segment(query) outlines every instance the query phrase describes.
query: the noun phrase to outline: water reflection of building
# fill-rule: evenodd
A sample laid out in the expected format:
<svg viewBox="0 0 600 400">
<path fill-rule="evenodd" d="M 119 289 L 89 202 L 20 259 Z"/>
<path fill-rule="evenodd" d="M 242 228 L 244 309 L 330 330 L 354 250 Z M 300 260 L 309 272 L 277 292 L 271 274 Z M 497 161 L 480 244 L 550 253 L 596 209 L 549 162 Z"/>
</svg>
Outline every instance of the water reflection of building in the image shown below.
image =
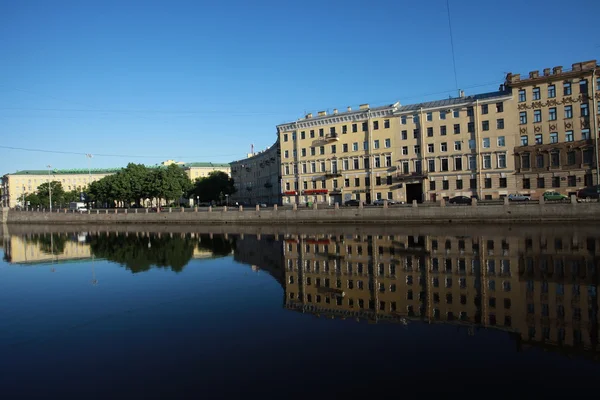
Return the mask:
<svg viewBox="0 0 600 400">
<path fill-rule="evenodd" d="M 598 324 L 597 274 L 598 258 L 594 255 L 599 241 L 593 238 L 579 240 L 575 251 L 563 244 L 562 253 L 549 255 L 532 245 L 533 240 L 525 237 L 477 236 L 468 237 L 383 235 L 322 236 L 311 237 L 287 237 L 284 242 L 285 272 L 285 304 L 287 308 L 324 315 L 359 318 L 371 321 L 387 320 L 404 322 L 411 319 L 489 327 L 514 332 L 522 343 L 558 345 L 576 348 L 582 346 L 590 350 L 597 349 Z M 577 281 L 566 283 L 567 273 L 560 274 L 561 268 L 550 269 L 550 265 L 563 267 L 562 272 L 575 267 Z M 557 244 L 567 239 L 546 238 L 538 242 Z"/>
<path fill-rule="evenodd" d="M 265 270 L 270 274 L 279 282 L 283 285 L 284 281 L 283 255 L 282 250 L 281 241 L 275 239 L 274 235 L 240 235 L 236 241 L 236 248 L 234 254 L 234 260 L 242 263 L 251 265 L 253 270 Z"/>
<path fill-rule="evenodd" d="M 4 245 L 5 259 L 12 263 L 23 264 L 84 259 L 92 258 L 90 245 L 84 241 L 79 241 L 77 236 L 64 234 L 60 235 L 52 234 L 47 235 L 17 236 L 4 236 Z"/>
</svg>

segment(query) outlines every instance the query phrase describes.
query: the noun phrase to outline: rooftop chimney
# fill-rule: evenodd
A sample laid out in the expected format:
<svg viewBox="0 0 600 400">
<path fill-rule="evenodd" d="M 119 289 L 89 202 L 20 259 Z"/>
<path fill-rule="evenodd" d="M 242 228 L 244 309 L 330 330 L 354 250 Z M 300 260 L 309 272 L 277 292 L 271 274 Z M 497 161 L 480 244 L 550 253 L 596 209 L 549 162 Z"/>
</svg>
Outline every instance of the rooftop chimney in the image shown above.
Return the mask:
<svg viewBox="0 0 600 400">
<path fill-rule="evenodd" d="M 306 118 L 309 119 L 313 117 L 313 114 L 312 113 L 308 113 L 307 115 L 306 113 Z"/>
<path fill-rule="evenodd" d="M 318 114 L 318 116 L 326 116 L 327 114 L 327 112 L 325 111 L 319 111 Z"/>
<path fill-rule="evenodd" d="M 352 111 L 352 107 L 350 106 L 348 106 L 347 109 L 348 112 Z"/>
<path fill-rule="evenodd" d="M 459 96 L 460 98 L 464 98 L 465 95 L 463 90 L 459 90 Z"/>
<path fill-rule="evenodd" d="M 560 66 L 557 66 L 553 68 L 553 73 L 554 75 L 561 74 L 562 72 L 562 68 L 564 67 Z"/>
<path fill-rule="evenodd" d="M 368 109 L 369 109 L 369 104 L 367 103 L 363 104 L 362 103 L 359 107 L 359 109 L 363 110 Z"/>
<path fill-rule="evenodd" d="M 333 114 L 338 114 L 338 109 L 336 108 L 334 109 L 333 110 Z"/>
<path fill-rule="evenodd" d="M 534 79 L 539 77 L 539 72 L 540 71 L 537 70 L 529 72 L 529 77 L 530 79 Z"/>
<path fill-rule="evenodd" d="M 551 69 L 549 68 L 545 68 L 543 71 L 544 76 L 549 76 L 550 74 Z"/>
</svg>

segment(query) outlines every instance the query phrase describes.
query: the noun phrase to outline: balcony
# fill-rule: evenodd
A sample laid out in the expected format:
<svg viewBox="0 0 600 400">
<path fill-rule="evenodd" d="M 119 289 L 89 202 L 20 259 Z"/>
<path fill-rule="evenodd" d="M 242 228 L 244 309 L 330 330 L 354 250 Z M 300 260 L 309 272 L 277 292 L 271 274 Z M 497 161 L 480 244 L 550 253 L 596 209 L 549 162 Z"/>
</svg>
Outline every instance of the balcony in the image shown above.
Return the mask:
<svg viewBox="0 0 600 400">
<path fill-rule="evenodd" d="M 325 171 L 324 174 L 325 178 L 341 177 L 342 175 L 342 173 L 340 171 L 336 170 L 331 170 L 329 171 Z"/>
<path fill-rule="evenodd" d="M 404 173 L 400 172 L 398 173 L 394 176 L 394 180 L 400 182 L 408 180 L 421 179 L 426 179 L 427 177 L 427 173 L 422 171 L 420 172 Z"/>
<path fill-rule="evenodd" d="M 330 133 L 325 136 L 325 141 L 328 142 L 335 141 L 339 141 L 339 135 L 336 133 Z"/>
</svg>

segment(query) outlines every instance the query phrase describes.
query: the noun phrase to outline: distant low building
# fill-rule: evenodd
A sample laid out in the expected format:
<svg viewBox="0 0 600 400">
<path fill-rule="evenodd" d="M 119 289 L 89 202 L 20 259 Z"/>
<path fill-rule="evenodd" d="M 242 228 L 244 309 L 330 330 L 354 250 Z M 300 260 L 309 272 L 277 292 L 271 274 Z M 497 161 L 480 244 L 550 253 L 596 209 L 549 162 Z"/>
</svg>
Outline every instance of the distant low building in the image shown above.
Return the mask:
<svg viewBox="0 0 600 400">
<path fill-rule="evenodd" d="M 276 143 L 262 152 L 250 153 L 247 158 L 229 163 L 231 166 L 231 173 L 236 191 L 231 197 L 230 201 L 251 204 L 265 203 L 270 205 L 280 203 L 280 195 L 281 165 L 279 145 L 279 140 Z"/>
</svg>

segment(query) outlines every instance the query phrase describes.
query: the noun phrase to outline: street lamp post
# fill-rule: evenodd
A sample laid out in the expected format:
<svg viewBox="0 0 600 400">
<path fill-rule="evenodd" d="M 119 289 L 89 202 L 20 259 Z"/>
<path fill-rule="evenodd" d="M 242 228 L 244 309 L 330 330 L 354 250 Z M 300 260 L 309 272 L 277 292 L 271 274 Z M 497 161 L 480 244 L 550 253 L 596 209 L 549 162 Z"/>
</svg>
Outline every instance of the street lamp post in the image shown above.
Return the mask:
<svg viewBox="0 0 600 400">
<path fill-rule="evenodd" d="M 49 198 L 49 211 L 52 212 L 52 201 L 51 184 L 50 175 L 51 165 L 47 165 L 48 171 L 48 180 Z"/>
<path fill-rule="evenodd" d="M 85 155 L 88 160 L 88 191 L 91 184 L 91 159 L 93 156 L 93 155 L 89 153 Z M 88 206 L 89 208 L 89 203 Z"/>
<path fill-rule="evenodd" d="M 225 195 L 226 199 L 226 205 L 229 206 L 229 194 L 227 194 Z"/>
</svg>

